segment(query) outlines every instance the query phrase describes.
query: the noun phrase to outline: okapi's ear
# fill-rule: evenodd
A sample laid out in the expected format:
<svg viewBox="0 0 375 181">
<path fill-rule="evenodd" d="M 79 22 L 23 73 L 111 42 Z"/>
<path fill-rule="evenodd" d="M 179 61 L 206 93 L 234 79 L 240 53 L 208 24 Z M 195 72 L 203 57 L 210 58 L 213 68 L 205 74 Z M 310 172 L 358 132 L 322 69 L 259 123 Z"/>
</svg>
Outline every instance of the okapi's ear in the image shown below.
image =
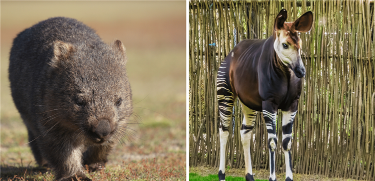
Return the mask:
<svg viewBox="0 0 375 181">
<path fill-rule="evenodd" d="M 292 26 L 292 30 L 294 28 L 296 31 L 301 32 L 306 32 L 310 30 L 312 26 L 313 20 L 313 15 L 311 11 L 308 11 L 295 21 Z"/>
<path fill-rule="evenodd" d="M 63 42 L 61 41 L 57 41 L 53 42 L 53 57 L 51 62 L 50 63 L 51 66 L 56 68 L 57 67 L 64 61 L 68 59 L 70 57 L 74 50 L 74 46 L 72 44 Z"/>
<path fill-rule="evenodd" d="M 125 47 L 120 40 L 116 40 L 116 42 L 115 40 L 112 46 L 115 50 L 119 51 L 123 57 L 126 64 L 127 59 L 126 58 L 126 49 Z"/>
<path fill-rule="evenodd" d="M 285 20 L 286 22 L 287 16 L 287 11 L 284 9 L 282 9 L 276 17 L 274 26 L 274 30 L 279 30 L 283 27 Z"/>
</svg>

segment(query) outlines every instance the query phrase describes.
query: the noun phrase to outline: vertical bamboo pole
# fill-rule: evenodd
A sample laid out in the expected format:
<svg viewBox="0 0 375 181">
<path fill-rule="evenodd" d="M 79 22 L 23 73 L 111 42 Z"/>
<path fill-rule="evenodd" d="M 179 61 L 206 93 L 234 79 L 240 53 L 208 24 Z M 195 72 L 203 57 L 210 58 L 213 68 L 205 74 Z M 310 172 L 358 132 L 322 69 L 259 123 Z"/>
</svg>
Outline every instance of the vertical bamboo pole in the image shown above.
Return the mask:
<svg viewBox="0 0 375 181">
<path fill-rule="evenodd" d="M 284 6 L 288 11 L 289 15 L 288 21 L 293 21 L 299 14 L 311 9 L 314 14 L 314 26 L 309 34 L 301 34 L 301 38 L 304 43 L 302 57 L 306 67 L 306 76 L 297 116 L 295 120 L 294 133 L 295 138 L 292 150 L 293 163 L 295 171 L 300 173 L 323 174 L 329 176 L 340 176 L 370 180 L 374 178 L 375 174 L 373 163 L 375 163 L 374 148 L 375 143 L 374 122 L 374 82 L 375 52 L 375 45 L 371 38 L 375 35 L 375 11 L 371 1 L 309 1 L 303 0 L 301 6 L 299 1 L 230 1 L 214 1 L 212 7 L 210 2 L 192 0 L 189 4 L 190 8 L 189 15 L 190 22 L 189 37 L 189 75 L 189 109 L 190 165 L 218 165 L 219 144 L 217 127 L 218 117 L 216 94 L 216 72 L 220 62 L 239 40 L 245 37 L 250 38 L 260 38 L 269 36 L 272 31 L 269 27 L 273 24 L 274 15 Z M 268 168 L 268 156 L 265 129 L 260 113 L 254 132 L 256 140 L 251 140 L 252 146 L 252 157 L 254 168 Z M 228 145 L 229 162 L 232 167 L 243 167 L 243 156 L 239 133 L 239 123 L 242 116 L 236 101 L 234 116 L 235 121 L 233 133 L 234 143 Z M 277 156 L 276 165 L 285 165 L 281 156 Z M 215 41 L 216 47 L 207 45 Z M 277 154 L 282 152 L 279 144 Z M 278 138 L 282 134 L 278 128 Z M 280 116 L 276 123 L 280 125 Z M 235 28 L 237 34 L 233 34 Z"/>
</svg>

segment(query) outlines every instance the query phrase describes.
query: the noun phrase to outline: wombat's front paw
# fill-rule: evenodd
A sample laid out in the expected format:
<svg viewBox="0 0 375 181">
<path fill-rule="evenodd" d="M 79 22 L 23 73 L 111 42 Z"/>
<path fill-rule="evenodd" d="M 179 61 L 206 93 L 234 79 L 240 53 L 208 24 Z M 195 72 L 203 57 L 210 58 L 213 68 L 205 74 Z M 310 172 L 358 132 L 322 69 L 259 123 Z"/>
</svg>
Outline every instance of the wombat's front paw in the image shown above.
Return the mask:
<svg viewBox="0 0 375 181">
<path fill-rule="evenodd" d="M 93 180 L 85 176 L 71 176 L 73 177 L 59 179 L 56 181 L 91 181 Z"/>
<path fill-rule="evenodd" d="M 91 181 L 93 180 L 89 178 L 82 172 L 83 173 L 78 173 L 73 176 L 68 177 L 58 176 L 56 177 L 56 181 Z"/>
<path fill-rule="evenodd" d="M 79 180 L 82 181 L 91 181 L 93 180 L 87 177 L 84 178 L 80 177 L 79 176 Z M 76 181 L 76 177 L 74 177 L 74 181 Z M 78 181 L 78 180 L 77 179 L 77 181 Z"/>
<path fill-rule="evenodd" d="M 105 168 L 105 163 L 103 162 L 97 162 L 99 163 L 94 163 L 87 165 L 86 166 L 86 170 L 88 165 L 88 167 L 89 172 L 92 172 L 99 171 Z"/>
</svg>

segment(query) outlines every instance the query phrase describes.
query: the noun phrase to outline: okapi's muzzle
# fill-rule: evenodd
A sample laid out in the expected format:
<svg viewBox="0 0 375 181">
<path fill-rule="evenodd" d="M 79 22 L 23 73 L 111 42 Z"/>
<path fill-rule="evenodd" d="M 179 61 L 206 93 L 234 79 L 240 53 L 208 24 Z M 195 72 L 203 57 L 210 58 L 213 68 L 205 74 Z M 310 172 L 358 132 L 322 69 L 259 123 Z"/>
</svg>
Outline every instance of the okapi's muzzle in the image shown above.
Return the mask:
<svg viewBox="0 0 375 181">
<path fill-rule="evenodd" d="M 302 64 L 302 66 L 299 66 L 293 69 L 293 71 L 298 78 L 301 78 L 305 76 L 305 68 Z"/>
<path fill-rule="evenodd" d="M 299 58 L 296 59 L 298 60 L 294 62 L 287 65 L 286 65 L 289 69 L 293 71 L 293 72 L 298 78 L 302 78 L 304 77 L 306 72 L 305 73 L 305 68 L 303 63 L 301 59 Z"/>
</svg>

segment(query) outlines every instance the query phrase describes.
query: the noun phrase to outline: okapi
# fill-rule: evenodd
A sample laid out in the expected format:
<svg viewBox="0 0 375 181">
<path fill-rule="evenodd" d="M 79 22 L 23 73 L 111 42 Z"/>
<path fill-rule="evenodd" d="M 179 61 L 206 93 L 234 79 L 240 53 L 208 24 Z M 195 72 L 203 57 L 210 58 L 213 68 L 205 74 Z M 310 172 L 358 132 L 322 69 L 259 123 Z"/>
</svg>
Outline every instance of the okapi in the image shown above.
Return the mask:
<svg viewBox="0 0 375 181">
<path fill-rule="evenodd" d="M 226 56 L 219 69 L 217 77 L 217 97 L 219 106 L 220 120 L 219 133 L 220 131 L 220 155 L 219 180 L 225 180 L 225 153 L 233 107 L 234 99 L 239 98 L 244 116 L 240 133 L 244 152 L 245 166 L 246 170 L 245 175 L 247 181 L 253 181 L 250 151 L 250 132 L 254 128 L 257 111 L 262 111 L 266 125 L 268 134 L 268 142 L 270 161 L 270 176 L 269 180 L 276 181 L 275 168 L 275 151 L 277 143 L 276 128 L 276 117 L 278 108 L 282 110 L 282 147 L 285 155 L 286 171 L 286 181 L 293 181 L 291 158 L 290 152 L 292 141 L 292 129 L 294 120 L 298 107 L 298 102 L 302 87 L 302 79 L 305 74 L 305 69 L 300 54 L 302 42 L 298 36 L 298 32 L 306 32 L 310 30 L 313 22 L 313 16 L 311 11 L 307 12 L 293 22 L 285 22 L 287 18 L 287 11 L 284 9 L 279 12 L 275 20 L 273 35 L 267 39 L 253 40 L 246 40 L 242 41 Z"/>
</svg>

